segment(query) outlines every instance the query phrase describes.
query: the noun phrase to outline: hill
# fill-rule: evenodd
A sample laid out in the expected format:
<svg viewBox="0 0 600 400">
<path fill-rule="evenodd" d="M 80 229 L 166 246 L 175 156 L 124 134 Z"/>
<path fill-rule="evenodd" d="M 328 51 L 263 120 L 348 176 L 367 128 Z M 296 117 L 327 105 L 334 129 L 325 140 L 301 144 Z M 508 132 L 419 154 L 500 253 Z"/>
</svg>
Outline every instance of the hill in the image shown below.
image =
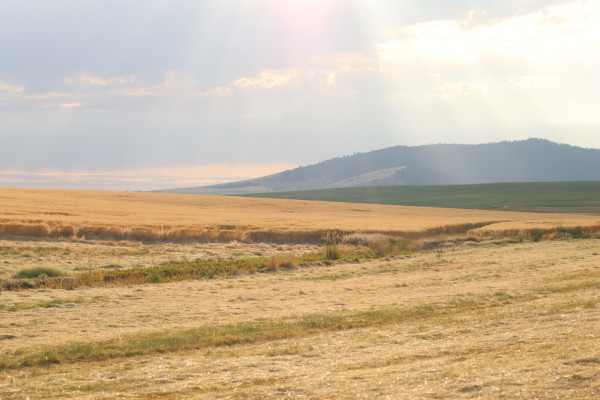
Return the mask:
<svg viewBox="0 0 600 400">
<path fill-rule="evenodd" d="M 165 190 L 158 192 L 196 194 L 236 194 L 369 186 L 430 185 L 449 185 L 512 182 L 593 181 L 600 181 L 600 149 L 590 149 L 555 143 L 542 139 L 529 139 L 524 141 L 504 142 L 474 145 L 454 144 L 439 144 L 419 146 L 398 146 L 341 157 L 263 177 L 249 180 L 211 186 Z"/>
</svg>

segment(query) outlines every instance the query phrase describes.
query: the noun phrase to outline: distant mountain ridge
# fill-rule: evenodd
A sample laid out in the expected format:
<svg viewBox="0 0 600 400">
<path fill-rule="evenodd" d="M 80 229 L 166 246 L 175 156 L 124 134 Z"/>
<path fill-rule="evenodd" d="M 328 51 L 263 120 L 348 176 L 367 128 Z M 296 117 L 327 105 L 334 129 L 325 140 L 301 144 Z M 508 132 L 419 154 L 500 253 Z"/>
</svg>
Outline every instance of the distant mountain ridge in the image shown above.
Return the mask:
<svg viewBox="0 0 600 400">
<path fill-rule="evenodd" d="M 544 139 L 529 139 L 527 140 L 472 145 L 458 144 L 439 144 L 416 146 L 398 146 L 336 158 L 255 179 L 202 187 L 162 190 L 158 192 L 201 194 L 236 194 L 366 186 L 475 184 L 484 183 L 515 182 L 590 181 L 600 181 L 600 149 L 590 149 L 555 143 Z"/>
</svg>

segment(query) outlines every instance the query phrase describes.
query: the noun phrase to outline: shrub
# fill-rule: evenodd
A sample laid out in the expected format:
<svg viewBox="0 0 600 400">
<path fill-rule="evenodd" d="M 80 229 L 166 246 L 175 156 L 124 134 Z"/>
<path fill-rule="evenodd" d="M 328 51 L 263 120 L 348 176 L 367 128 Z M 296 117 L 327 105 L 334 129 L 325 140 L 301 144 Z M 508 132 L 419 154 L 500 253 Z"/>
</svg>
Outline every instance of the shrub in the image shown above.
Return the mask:
<svg viewBox="0 0 600 400">
<path fill-rule="evenodd" d="M 163 277 L 160 272 L 159 270 L 153 269 L 150 273 L 150 282 L 153 283 L 159 283 L 163 282 Z"/>
<path fill-rule="evenodd" d="M 376 257 L 383 257 L 391 253 L 391 243 L 390 239 L 385 237 L 381 235 L 378 235 L 367 242 L 368 247 L 373 251 Z"/>
<path fill-rule="evenodd" d="M 12 277 L 18 279 L 45 278 L 48 277 L 56 277 L 65 276 L 68 274 L 56 268 L 48 267 L 34 267 L 30 268 L 25 268 L 20 270 L 17 274 Z"/>
<path fill-rule="evenodd" d="M 326 244 L 324 250 L 324 254 L 326 259 L 329 260 L 336 260 L 342 257 L 342 252 L 338 245 L 334 244 Z"/>
<path fill-rule="evenodd" d="M 296 257 L 292 254 L 288 255 L 270 257 L 265 263 L 265 271 L 276 271 L 280 269 L 292 269 L 297 267 L 297 261 Z"/>
<path fill-rule="evenodd" d="M 390 251 L 391 255 L 395 255 L 408 252 L 420 250 L 424 246 L 421 242 L 417 240 L 413 240 L 405 238 L 390 238 L 389 243 L 390 241 Z"/>
<path fill-rule="evenodd" d="M 534 229 L 530 231 L 530 236 L 532 241 L 535 242 L 539 242 L 544 236 L 545 235 L 549 233 L 547 230 L 541 229 Z"/>
<path fill-rule="evenodd" d="M 291 255 L 284 256 L 280 258 L 280 268 L 287 269 L 292 269 L 297 267 L 297 262 L 296 258 L 293 254 L 289 254 Z"/>
<path fill-rule="evenodd" d="M 379 234 L 375 234 L 373 235 L 354 235 L 348 238 L 347 242 L 352 241 L 358 244 L 367 246 L 372 252 L 374 256 L 378 258 L 397 255 L 403 253 L 419 250 L 423 248 L 423 243 L 419 240 L 402 237 L 392 237 Z"/>
<path fill-rule="evenodd" d="M 558 233 L 563 234 L 569 235 L 574 238 L 584 238 L 590 235 L 585 231 L 584 230 L 581 226 L 577 226 L 570 228 L 559 226 L 556 230 Z"/>
<path fill-rule="evenodd" d="M 278 269 L 278 264 L 273 256 L 265 262 L 265 270 L 268 271 L 277 271 Z"/>
<path fill-rule="evenodd" d="M 0 224 L 0 234 L 21 236 L 26 237 L 44 237 L 48 236 L 50 231 L 48 226 L 45 224 L 29 224 L 11 223 L 6 224 Z"/>
</svg>

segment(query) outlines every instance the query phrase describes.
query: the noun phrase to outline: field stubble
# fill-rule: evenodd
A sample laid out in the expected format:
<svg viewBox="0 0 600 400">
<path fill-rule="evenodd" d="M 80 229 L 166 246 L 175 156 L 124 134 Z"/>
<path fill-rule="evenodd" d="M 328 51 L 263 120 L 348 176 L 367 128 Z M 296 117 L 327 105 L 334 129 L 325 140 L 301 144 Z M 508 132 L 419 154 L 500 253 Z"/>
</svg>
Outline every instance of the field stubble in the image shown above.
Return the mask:
<svg viewBox="0 0 600 400">
<path fill-rule="evenodd" d="M 597 239 L 558 241 L 464 245 L 392 259 L 307 267 L 283 272 L 150 285 L 2 293 L 1 351 L 5 369 L 0 376 L 0 398 L 115 398 L 180 398 L 184 397 L 255 398 L 367 398 L 382 396 L 413 398 L 597 398 L 600 393 L 600 339 L 598 335 L 600 274 Z M 44 363 L 43 355 L 57 358 Z"/>
</svg>

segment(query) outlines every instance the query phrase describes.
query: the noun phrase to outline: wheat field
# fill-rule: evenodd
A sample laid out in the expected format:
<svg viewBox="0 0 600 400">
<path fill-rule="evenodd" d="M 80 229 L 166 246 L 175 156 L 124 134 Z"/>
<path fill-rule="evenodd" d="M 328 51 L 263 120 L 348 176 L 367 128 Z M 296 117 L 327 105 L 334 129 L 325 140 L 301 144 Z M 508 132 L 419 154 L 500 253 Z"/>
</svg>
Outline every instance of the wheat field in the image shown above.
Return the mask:
<svg viewBox="0 0 600 400">
<path fill-rule="evenodd" d="M 600 226 L 600 216 L 573 214 L 551 214 L 449 209 L 287 200 L 210 196 L 163 194 L 1 188 L 0 193 L 0 234 L 25 234 L 42 237 L 46 236 L 67 237 L 90 234 L 111 238 L 111 232 L 118 240 L 120 233 L 135 232 L 134 239 L 151 239 L 204 238 L 222 241 L 243 240 L 247 233 L 255 231 L 281 232 L 314 232 L 336 230 L 351 232 L 418 232 L 445 226 L 482 225 L 480 229 L 486 231 L 545 228 L 560 226 Z"/>
</svg>

